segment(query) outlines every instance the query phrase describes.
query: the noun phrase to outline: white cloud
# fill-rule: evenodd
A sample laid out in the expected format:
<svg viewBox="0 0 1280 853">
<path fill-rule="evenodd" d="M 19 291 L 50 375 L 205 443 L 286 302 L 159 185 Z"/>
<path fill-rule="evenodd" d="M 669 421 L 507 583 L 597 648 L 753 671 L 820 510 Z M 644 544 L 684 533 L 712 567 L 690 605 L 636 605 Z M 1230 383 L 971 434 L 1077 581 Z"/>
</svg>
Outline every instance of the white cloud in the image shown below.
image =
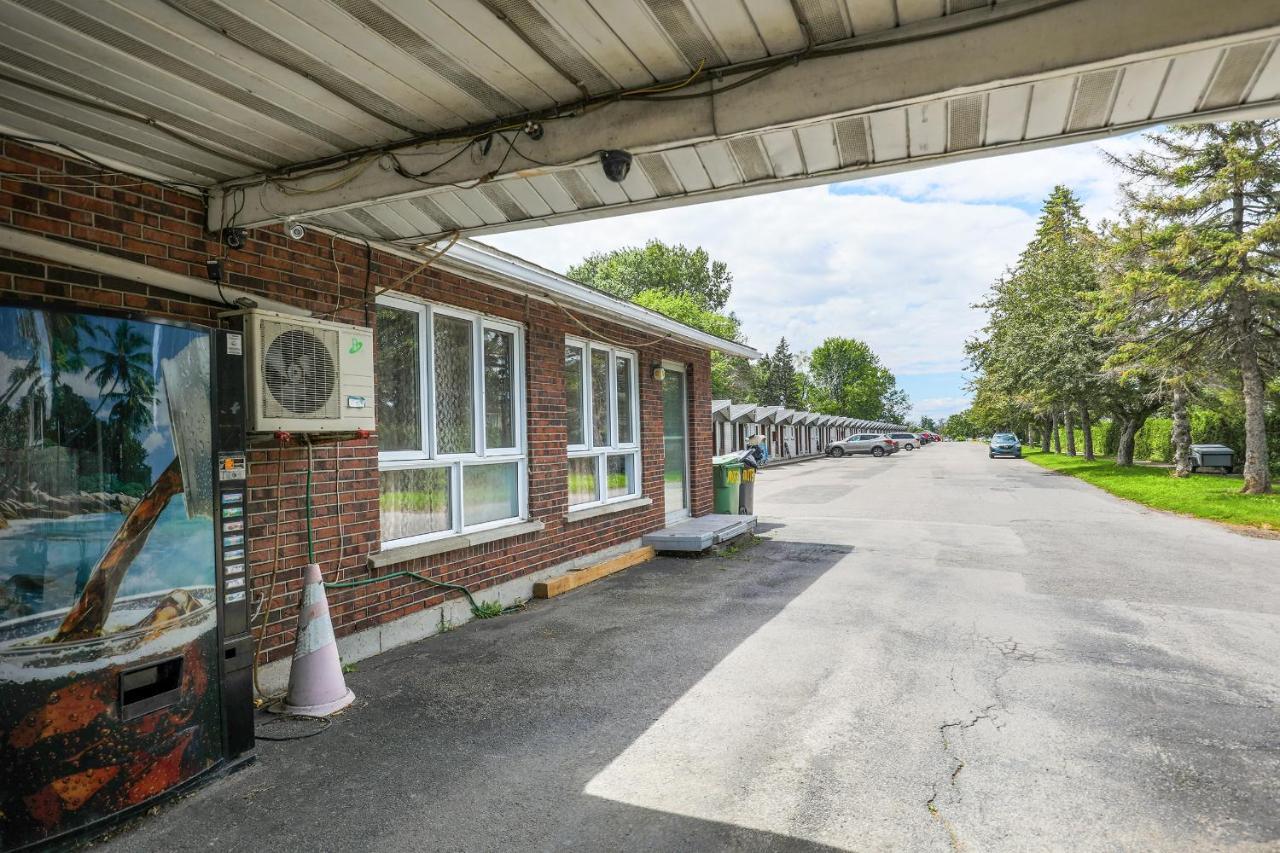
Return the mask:
<svg viewBox="0 0 1280 853">
<path fill-rule="evenodd" d="M 963 396 L 951 396 L 931 398 L 912 402 L 912 417 L 918 420 L 920 416 L 928 416 L 939 419 L 964 410 L 970 405 L 970 398 Z"/>
<path fill-rule="evenodd" d="M 149 453 L 166 446 L 168 442 L 165 433 L 157 429 L 153 429 L 146 437 L 142 443 L 143 448 Z"/>
<path fill-rule="evenodd" d="M 852 336 L 866 341 L 899 377 L 959 372 L 964 366 L 963 342 L 983 324 L 983 313 L 969 307 L 983 296 L 991 282 L 1013 262 L 1032 234 L 1039 205 L 1057 182 L 1076 189 L 1092 222 L 1115 214 L 1119 173 L 1102 157 L 1102 150 L 1128 154 L 1143 144 L 1140 136 L 1132 135 L 1107 141 L 971 161 L 850 183 L 841 188 L 817 187 L 485 237 L 486 242 L 561 272 L 593 251 L 639 245 L 650 239 L 705 247 L 712 257 L 726 261 L 735 277 L 731 307 L 742 320 L 747 339 L 760 350 L 771 349 L 783 335 L 799 350 L 810 350 L 828 336 Z M 937 416 L 968 404 L 959 386 L 955 394 L 915 403 L 915 412 Z"/>
<path fill-rule="evenodd" d="M 1071 187 L 1083 201 L 1086 215 L 1096 225 L 1102 218 L 1114 218 L 1119 204 L 1118 185 L 1122 175 L 1104 156 L 1104 152 L 1119 156 L 1133 153 L 1143 147 L 1143 134 L 1137 133 L 1100 142 L 1059 147 L 954 163 L 924 170 L 918 170 L 864 180 L 848 185 L 860 192 L 884 193 L 918 199 L 972 203 L 1002 202 L 1039 207 L 1055 185 L 1060 183 Z"/>
<path fill-rule="evenodd" d="M 705 247 L 714 258 L 726 260 L 736 279 L 730 306 L 742 320 L 748 339 L 758 348 L 771 348 L 785 335 L 796 349 L 810 350 L 829 336 L 853 336 L 865 340 L 895 372 L 948 372 L 962 367 L 962 342 L 981 322 L 981 315 L 970 308 L 1031 235 L 1035 217 L 1013 206 L 969 205 L 957 202 L 907 201 L 887 196 L 835 195 L 820 187 L 483 238 L 500 248 L 561 271 L 590 252 L 640 244 L 651 238 Z"/>
</svg>

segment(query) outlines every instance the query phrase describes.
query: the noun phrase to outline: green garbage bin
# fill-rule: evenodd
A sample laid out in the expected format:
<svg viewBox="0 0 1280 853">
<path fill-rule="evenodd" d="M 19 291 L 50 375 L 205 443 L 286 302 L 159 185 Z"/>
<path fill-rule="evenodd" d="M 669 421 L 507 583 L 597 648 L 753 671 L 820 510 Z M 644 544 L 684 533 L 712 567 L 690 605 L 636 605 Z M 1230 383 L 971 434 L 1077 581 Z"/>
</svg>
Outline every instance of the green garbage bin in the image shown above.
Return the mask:
<svg viewBox="0 0 1280 853">
<path fill-rule="evenodd" d="M 739 495 L 743 465 L 736 455 L 713 457 L 714 485 L 714 508 L 716 513 L 737 515 L 739 511 Z"/>
</svg>

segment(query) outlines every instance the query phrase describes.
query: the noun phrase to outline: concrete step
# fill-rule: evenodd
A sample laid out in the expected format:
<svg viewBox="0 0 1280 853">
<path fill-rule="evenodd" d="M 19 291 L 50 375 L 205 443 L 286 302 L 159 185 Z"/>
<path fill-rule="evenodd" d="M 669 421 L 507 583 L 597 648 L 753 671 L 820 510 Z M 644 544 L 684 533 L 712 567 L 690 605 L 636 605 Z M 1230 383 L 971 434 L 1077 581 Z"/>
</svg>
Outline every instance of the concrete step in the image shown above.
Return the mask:
<svg viewBox="0 0 1280 853">
<path fill-rule="evenodd" d="M 756 524 L 756 515 L 745 515 L 712 514 L 686 520 L 646 535 L 642 539 L 642 544 L 653 547 L 657 551 L 699 552 L 753 530 Z"/>
</svg>

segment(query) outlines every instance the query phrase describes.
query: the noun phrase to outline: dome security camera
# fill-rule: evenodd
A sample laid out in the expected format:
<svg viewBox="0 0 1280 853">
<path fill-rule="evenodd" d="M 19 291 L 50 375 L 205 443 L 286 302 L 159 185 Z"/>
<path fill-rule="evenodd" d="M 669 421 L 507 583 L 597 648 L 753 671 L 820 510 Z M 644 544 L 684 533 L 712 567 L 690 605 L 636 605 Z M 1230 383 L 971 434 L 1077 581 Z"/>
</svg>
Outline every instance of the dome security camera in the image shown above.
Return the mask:
<svg viewBox="0 0 1280 853">
<path fill-rule="evenodd" d="M 600 157 L 601 165 L 605 175 L 611 182 L 622 183 L 628 175 L 632 160 L 632 155 L 625 150 L 613 149 L 600 151 Z"/>
</svg>

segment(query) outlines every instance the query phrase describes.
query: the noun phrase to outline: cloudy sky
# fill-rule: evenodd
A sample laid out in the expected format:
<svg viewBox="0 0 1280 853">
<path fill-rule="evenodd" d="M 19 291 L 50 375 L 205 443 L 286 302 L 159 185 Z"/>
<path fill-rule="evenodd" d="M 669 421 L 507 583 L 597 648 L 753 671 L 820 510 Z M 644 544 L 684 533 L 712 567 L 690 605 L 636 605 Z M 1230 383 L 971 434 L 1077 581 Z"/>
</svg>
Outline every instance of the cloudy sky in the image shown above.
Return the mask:
<svg viewBox="0 0 1280 853">
<path fill-rule="evenodd" d="M 897 175 L 487 237 L 486 242 L 562 273 L 589 252 L 642 244 L 650 239 L 706 248 L 713 258 L 726 261 L 735 279 L 729 307 L 740 317 L 749 343 L 763 351 L 772 349 L 784 335 L 796 350 L 810 351 L 829 336 L 850 336 L 865 340 L 891 369 L 912 399 L 915 415 L 944 416 L 966 407 L 963 342 L 983 324 L 982 312 L 971 308 L 1001 271 L 1011 264 L 1032 234 L 1039 206 L 1056 182 L 1067 183 L 1083 200 L 1091 222 L 1115 213 L 1118 177 L 1101 152 L 1121 153 L 1138 148 L 1143 140 L 1137 136 L 960 163 Z"/>
</svg>

